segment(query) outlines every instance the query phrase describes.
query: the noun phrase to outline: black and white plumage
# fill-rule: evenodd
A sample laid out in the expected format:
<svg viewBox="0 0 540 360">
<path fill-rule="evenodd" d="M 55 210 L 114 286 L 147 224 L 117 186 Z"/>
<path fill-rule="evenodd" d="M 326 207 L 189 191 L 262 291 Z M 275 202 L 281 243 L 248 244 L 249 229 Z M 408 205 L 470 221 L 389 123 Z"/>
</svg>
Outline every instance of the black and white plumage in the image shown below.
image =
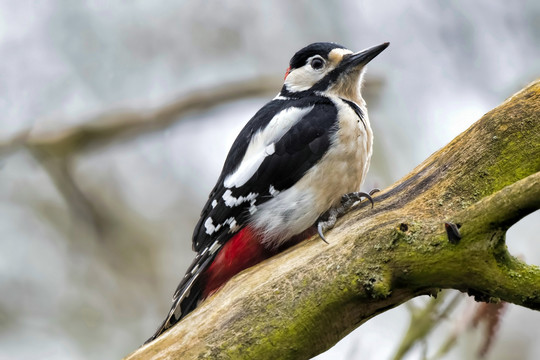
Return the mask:
<svg viewBox="0 0 540 360">
<path fill-rule="evenodd" d="M 372 152 L 373 137 L 364 100 L 359 91 L 365 65 L 387 47 L 387 43 L 356 53 L 334 43 L 314 43 L 297 52 L 291 60 L 281 92 L 255 114 L 238 135 L 227 157 L 221 174 L 204 207 L 193 235 L 193 248 L 198 254 L 174 294 L 172 308 L 164 322 L 150 340 L 154 339 L 196 307 L 198 303 L 238 272 L 261 261 L 286 247 L 314 225 L 322 214 L 339 204 L 343 194 L 358 191 L 368 169 Z"/>
</svg>

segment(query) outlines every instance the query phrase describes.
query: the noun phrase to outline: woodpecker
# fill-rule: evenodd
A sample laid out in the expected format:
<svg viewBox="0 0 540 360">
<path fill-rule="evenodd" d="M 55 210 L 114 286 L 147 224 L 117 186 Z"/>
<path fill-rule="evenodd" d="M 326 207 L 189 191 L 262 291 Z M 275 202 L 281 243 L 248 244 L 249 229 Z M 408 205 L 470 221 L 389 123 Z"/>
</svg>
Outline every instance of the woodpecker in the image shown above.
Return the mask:
<svg viewBox="0 0 540 360">
<path fill-rule="evenodd" d="M 314 234 L 318 230 L 324 241 L 323 231 L 332 227 L 337 217 L 363 196 L 372 201 L 368 194 L 358 192 L 368 170 L 372 153 L 373 134 L 368 117 L 366 105 L 360 93 L 361 84 L 366 64 L 383 51 L 390 43 L 385 43 L 355 53 L 336 43 L 318 42 L 305 47 L 293 55 L 285 75 L 284 84 L 279 94 L 256 113 L 241 131 L 231 147 L 218 180 L 211 193 L 193 233 L 193 246 L 196 256 L 174 294 L 172 307 L 165 320 L 148 342 L 156 338 L 198 306 L 200 302 L 218 289 L 234 275 Z"/>
</svg>

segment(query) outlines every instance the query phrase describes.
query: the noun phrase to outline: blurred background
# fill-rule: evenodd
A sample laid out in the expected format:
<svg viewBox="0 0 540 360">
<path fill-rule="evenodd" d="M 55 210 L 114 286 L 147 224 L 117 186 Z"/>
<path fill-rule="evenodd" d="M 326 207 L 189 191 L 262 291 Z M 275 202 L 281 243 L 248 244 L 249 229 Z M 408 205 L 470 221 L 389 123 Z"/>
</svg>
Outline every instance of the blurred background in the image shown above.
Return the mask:
<svg viewBox="0 0 540 360">
<path fill-rule="evenodd" d="M 140 346 L 153 332 L 169 309 L 171 296 L 192 257 L 191 233 L 200 211 L 220 171 L 229 146 L 246 121 L 279 90 L 291 55 L 313 41 L 335 41 L 357 51 L 390 40 L 391 46 L 370 64 L 364 90 L 375 135 L 375 152 L 364 190 L 389 186 L 503 100 L 540 75 L 540 2 L 536 1 L 366 1 L 275 1 L 271 2 L 221 1 L 142 1 L 0 0 L 0 359 L 119 359 Z M 448 339 L 454 338 L 445 359 L 475 359 L 486 340 L 485 330 L 468 326 L 476 305 L 464 295 L 455 301 L 453 292 L 442 298 L 437 329 L 405 355 L 406 359 L 432 358 Z M 413 303 L 387 312 L 369 321 L 317 359 L 391 359 L 402 341 L 412 313 L 431 300 L 415 299 Z M 498 318 L 500 327 L 487 355 L 488 359 L 540 359 L 540 313 L 508 305 Z M 535 230 L 540 217 L 537 211 L 511 229 L 507 242 L 513 254 L 522 254 L 529 263 L 540 264 L 540 244 Z"/>
</svg>

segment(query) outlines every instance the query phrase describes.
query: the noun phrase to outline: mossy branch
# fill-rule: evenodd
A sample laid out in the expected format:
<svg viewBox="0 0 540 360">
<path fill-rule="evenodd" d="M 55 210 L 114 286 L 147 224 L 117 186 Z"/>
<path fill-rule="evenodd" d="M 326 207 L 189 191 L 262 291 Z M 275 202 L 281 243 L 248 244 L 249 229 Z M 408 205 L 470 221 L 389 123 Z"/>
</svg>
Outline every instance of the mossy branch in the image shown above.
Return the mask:
<svg viewBox="0 0 540 360">
<path fill-rule="evenodd" d="M 519 219 L 540 208 L 540 81 L 536 81 L 487 114 L 444 148 L 435 153 L 404 178 L 376 196 L 374 209 L 364 204 L 340 220 L 335 229 L 327 234 L 329 246 L 315 237 L 238 275 L 185 319 L 155 341 L 142 347 L 126 359 L 307 359 L 328 349 L 347 334 L 370 318 L 421 294 L 431 294 L 442 288 L 453 288 L 472 294 L 480 300 L 503 300 L 536 310 L 540 309 L 540 268 L 525 263 L 509 255 L 505 243 L 505 231 Z M 453 224 L 449 227 L 450 237 L 444 223 Z"/>
</svg>

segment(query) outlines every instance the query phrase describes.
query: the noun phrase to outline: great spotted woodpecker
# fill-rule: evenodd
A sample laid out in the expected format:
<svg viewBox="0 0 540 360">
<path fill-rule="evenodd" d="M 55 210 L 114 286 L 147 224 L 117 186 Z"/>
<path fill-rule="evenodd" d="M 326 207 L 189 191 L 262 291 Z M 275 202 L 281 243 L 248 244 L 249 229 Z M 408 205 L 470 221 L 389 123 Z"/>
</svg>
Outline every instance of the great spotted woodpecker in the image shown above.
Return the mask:
<svg viewBox="0 0 540 360">
<path fill-rule="evenodd" d="M 303 48 L 294 55 L 286 72 L 284 84 L 279 94 L 257 112 L 241 131 L 230 149 L 220 176 L 205 205 L 193 235 L 193 249 L 197 254 L 174 294 L 172 307 L 166 319 L 149 341 L 153 340 L 197 307 L 198 303 L 215 291 L 237 273 L 252 266 L 315 233 L 315 225 L 324 241 L 323 230 L 333 226 L 337 215 L 343 212 L 342 195 L 358 191 L 369 168 L 373 138 L 365 102 L 361 96 L 360 87 L 365 65 L 387 47 L 386 43 L 355 53 L 338 44 L 319 42 Z M 348 206 L 362 195 L 370 197 L 362 192 L 345 197 Z"/>
</svg>

